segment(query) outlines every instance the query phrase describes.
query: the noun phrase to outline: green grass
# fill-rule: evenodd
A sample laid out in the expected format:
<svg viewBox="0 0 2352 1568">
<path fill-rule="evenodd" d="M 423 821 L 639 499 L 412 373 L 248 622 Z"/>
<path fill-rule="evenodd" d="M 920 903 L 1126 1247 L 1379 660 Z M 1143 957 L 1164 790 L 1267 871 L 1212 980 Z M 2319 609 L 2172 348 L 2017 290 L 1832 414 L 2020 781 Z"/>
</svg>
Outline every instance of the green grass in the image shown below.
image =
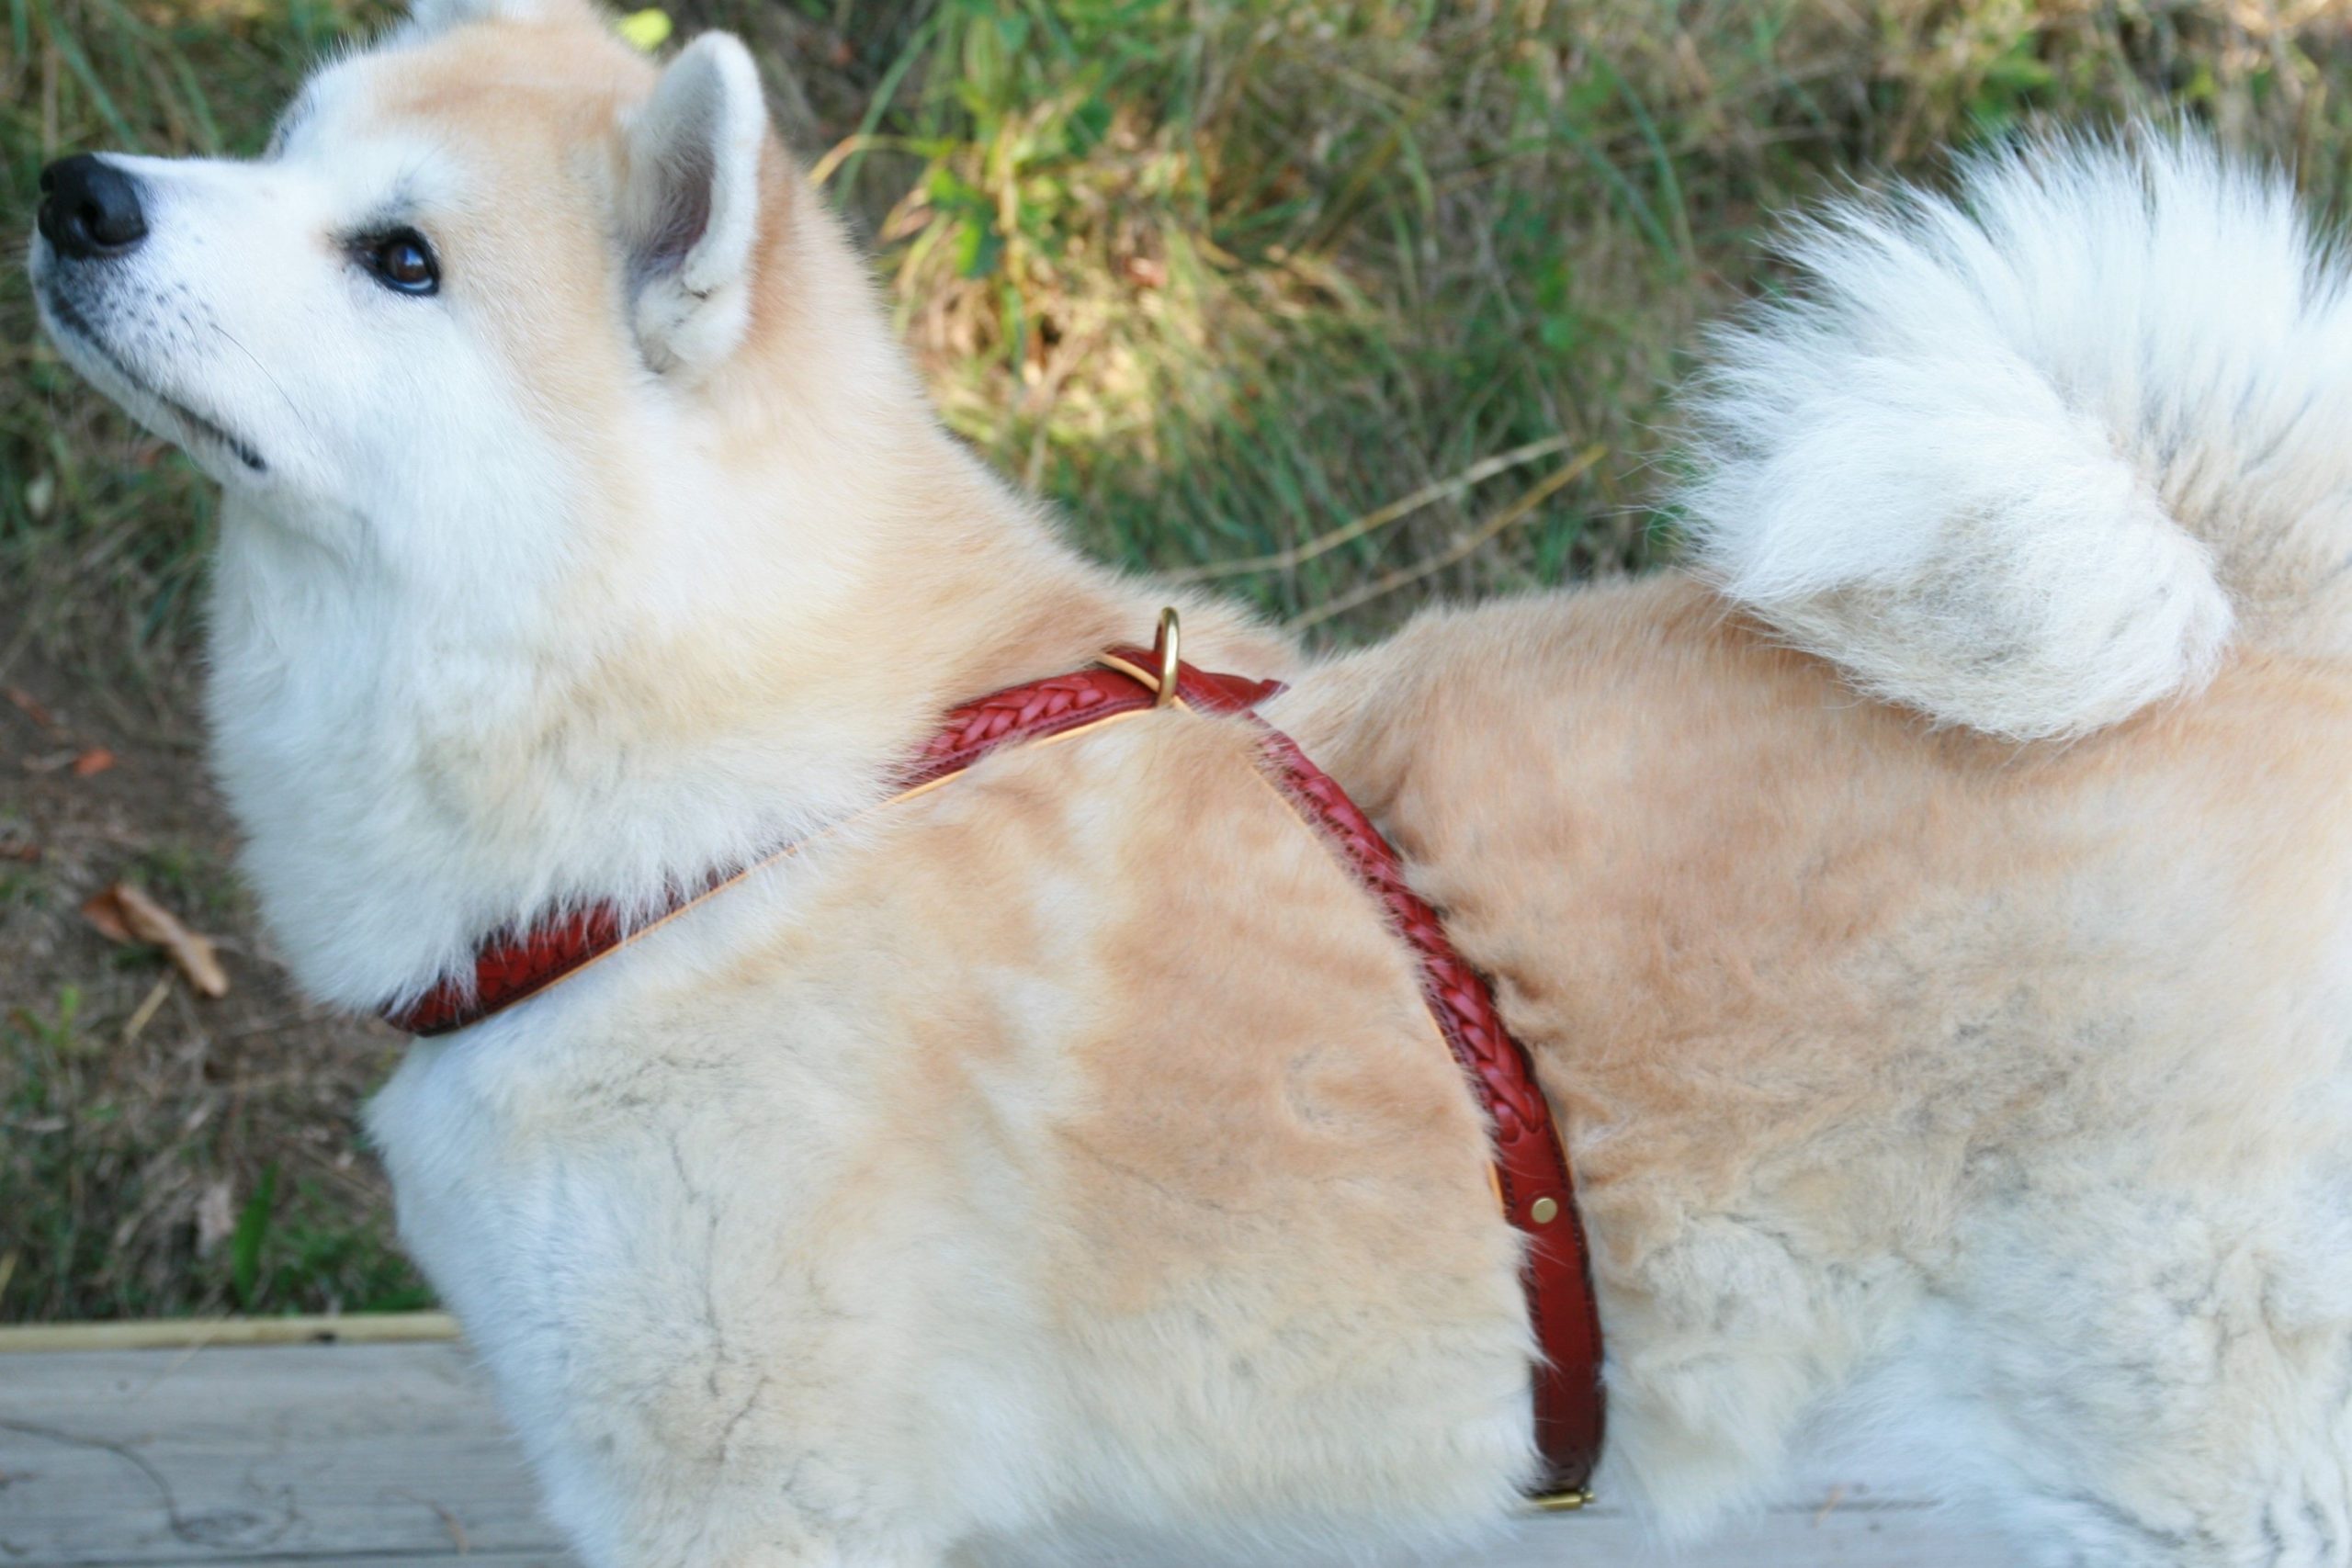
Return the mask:
<svg viewBox="0 0 2352 1568">
<path fill-rule="evenodd" d="M 1849 9 L 1782 0 L 1521 0 L 1472 6 L 1429 0 L 935 0 L 935 4 L 696 0 L 678 6 L 684 31 L 716 21 L 744 30 L 772 66 L 791 130 L 877 240 L 900 318 L 954 425 L 1006 468 L 1056 497 L 1090 548 L 1134 565 L 1184 569 L 1277 553 L 1507 449 L 1553 435 L 1609 455 L 1483 550 L 1338 622 L 1340 636 L 1377 629 L 1425 595 L 1549 582 L 1647 561 L 1664 400 L 1701 320 L 1754 285 L 1771 214 L 1838 180 L 1937 166 L 1940 153 L 2018 127 L 2181 114 L 2241 142 L 2296 156 L 2316 195 L 2337 197 L 2352 166 L 2352 49 L 2341 22 L 2270 5 L 1883 1 Z M 133 674 L 184 647 L 213 502 L 185 464 L 106 411 L 34 340 L 21 276 L 0 276 L 0 573 L 28 584 L 29 634 Z M 361 0 L 8 0 L 0 148 L 20 229 L 40 163 L 73 148 L 249 152 L 306 60 L 383 11 Z M 1544 477 L 1542 463 L 1498 475 L 1299 568 L 1236 575 L 1235 589 L 1292 617 L 1434 556 Z"/>
<path fill-rule="evenodd" d="M 356 1213 L 344 1197 L 315 1179 L 281 1193 L 273 1172 L 247 1196 L 227 1237 L 206 1237 L 188 1226 L 148 1227 L 153 1211 L 174 1192 L 174 1176 L 202 1162 L 204 1148 L 231 1128 L 209 1137 L 164 1119 L 169 1105 L 136 1080 L 141 1066 L 85 1023 L 79 989 L 66 987 L 45 1008 L 20 1008 L 0 1025 L 0 1108 L 11 1143 L 7 1219 L 0 1231 L 0 1289 L 10 1318 L 133 1317 L 195 1310 L 382 1310 L 417 1304 L 425 1298 L 421 1283 L 373 1213 Z"/>
<path fill-rule="evenodd" d="M 122 1039 L 119 1020 L 96 1018 L 80 987 L 72 986 L 0 1018 L 0 1117 L 8 1147 L 0 1167 L 0 1321 L 136 1317 L 187 1313 L 398 1310 L 427 1303 L 428 1292 L 392 1241 L 379 1186 L 334 1177 L 355 1144 L 354 1106 L 324 1107 L 302 1086 L 241 1075 L 232 1093 L 209 1092 L 175 1052 L 140 1051 Z M 164 974 L 157 960 L 131 950 L 141 988 Z M 295 1153 L 315 1174 L 280 1177 Z M 226 1222 L 215 1231 L 209 1213 L 217 1209 Z"/>
<path fill-rule="evenodd" d="M 1671 546 L 1654 498 L 1672 447 L 1666 396 L 1707 317 L 1773 281 L 1758 243 L 1780 210 L 1847 181 L 1939 172 L 1945 152 L 2022 128 L 2177 115 L 2295 161 L 2313 197 L 2335 205 L 2352 183 L 2352 35 L 2336 12 L 2256 0 L 1871 0 L 1839 7 L 1781 0 L 680 0 L 681 36 L 715 22 L 742 30 L 768 67 L 785 126 L 873 242 L 901 326 L 953 425 L 1002 468 L 1054 497 L 1088 548 L 1130 565 L 1216 575 L 1269 613 L 1342 639 L 1375 634 L 1422 601 L 1644 567 Z M 123 1047 L 124 1017 L 149 977 L 135 955 L 0 976 L 0 1317 L 403 1303 L 419 1290 L 387 1242 L 379 1186 L 333 1179 L 352 1129 L 264 1072 L 254 1095 L 200 1085 L 161 1027 Z M 214 502 L 186 463 L 117 417 L 36 341 L 20 267 L 0 270 L 0 681 L 28 654 L 65 673 L 91 706 L 176 722 Z M 0 222 L 28 228 L 38 167 L 70 150 L 248 152 L 308 59 L 384 13 L 375 0 L 0 0 Z M 125 864 L 198 918 L 243 930 L 242 903 L 215 863 L 158 828 Z M 0 864 L 0 919 L 65 921 L 88 889 L 42 867 Z M 199 1104 L 243 1106 L 188 1130 Z M 213 1183 L 235 1195 L 225 1235 Z"/>
<path fill-rule="evenodd" d="M 1234 574 L 1233 586 L 1285 619 L 1403 581 L 1328 627 L 1343 637 L 1378 630 L 1430 592 L 1487 592 L 1645 564 L 1663 521 L 1651 513 L 1666 401 L 1700 320 L 1758 284 L 1759 239 L 1778 211 L 1838 180 L 1938 165 L 1940 153 L 2034 123 L 2104 124 L 2129 115 L 2187 115 L 2239 141 L 2299 154 L 2318 195 L 2344 187 L 2351 58 L 2337 23 L 2269 24 L 2261 6 L 1893 3 L 1861 6 L 1597 0 L 1496 5 L 944 1 L 930 6 L 850 10 L 833 43 L 852 69 L 821 134 L 836 190 L 875 226 L 901 319 L 955 426 L 1002 465 L 1057 498 L 1089 547 L 1133 565 L 1184 569 L 1279 554 L 1512 447 L 1559 436 L 1562 448 L 1300 565 Z M 1608 456 L 1462 564 L 1416 577 L 1559 464 L 1598 445 Z"/>
</svg>

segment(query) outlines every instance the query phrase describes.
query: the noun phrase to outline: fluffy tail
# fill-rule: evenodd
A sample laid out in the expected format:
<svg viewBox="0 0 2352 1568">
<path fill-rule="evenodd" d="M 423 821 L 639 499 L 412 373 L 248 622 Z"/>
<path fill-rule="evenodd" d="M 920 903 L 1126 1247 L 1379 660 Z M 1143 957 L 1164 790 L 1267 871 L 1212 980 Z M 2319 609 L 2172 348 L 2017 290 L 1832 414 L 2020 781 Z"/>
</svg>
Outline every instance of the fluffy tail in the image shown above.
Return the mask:
<svg viewBox="0 0 2352 1568">
<path fill-rule="evenodd" d="M 1797 231 L 1790 251 L 1804 277 L 1792 301 L 1770 304 L 1718 340 L 1719 366 L 1700 383 L 1698 471 L 1683 496 L 1701 571 L 1791 640 L 1836 662 L 1868 691 L 1948 722 L 2017 739 L 2079 735 L 2207 681 L 2234 637 L 2335 657 L 2352 653 L 2352 313 L 2340 258 L 2312 240 L 2284 178 L 2230 162 L 2199 141 L 2147 134 L 2134 150 L 2082 141 L 2047 144 L 1969 164 L 1951 200 L 1913 190 L 1838 207 Z"/>
</svg>

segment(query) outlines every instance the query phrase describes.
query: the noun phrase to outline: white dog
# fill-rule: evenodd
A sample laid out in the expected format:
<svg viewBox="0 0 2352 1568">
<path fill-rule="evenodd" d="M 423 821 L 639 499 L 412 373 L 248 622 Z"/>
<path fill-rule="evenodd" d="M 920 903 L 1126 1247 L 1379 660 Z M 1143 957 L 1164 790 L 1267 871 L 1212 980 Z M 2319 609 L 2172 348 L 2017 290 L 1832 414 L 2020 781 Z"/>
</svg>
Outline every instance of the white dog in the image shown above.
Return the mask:
<svg viewBox="0 0 2352 1568">
<path fill-rule="evenodd" d="M 947 786 L 883 807 L 896 773 L 950 705 L 1148 638 L 1165 590 L 1092 568 L 936 427 L 842 233 L 771 135 L 744 50 L 707 36 L 659 69 L 613 41 L 579 0 L 433 0 L 390 39 L 319 73 L 257 164 L 82 157 L 52 168 L 31 265 L 47 327 L 83 372 L 217 476 L 228 496 L 209 623 L 214 751 L 272 930 L 311 991 L 356 1008 L 417 998 L 497 931 L 600 901 L 638 921 L 712 871 L 801 846 L 571 980 L 413 1054 L 371 1111 L 411 1243 L 488 1361 L 563 1525 L 593 1563 L 904 1568 L 1113 1527 L 1249 1551 L 1406 1547 L 1490 1526 L 1531 1474 L 1529 1319 L 1475 1100 L 1432 1033 L 1411 961 L 1363 890 L 1269 790 L 1242 721 L 1178 711 L 995 757 Z M 1598 1483 L 1686 1537 L 1770 1487 L 1799 1444 L 1898 1444 L 2018 1529 L 2032 1562 L 2110 1564 L 2352 1563 L 2352 300 L 2276 181 L 2154 137 L 2141 153 L 2064 147 L 1977 165 L 1962 196 L 1838 211 L 1798 241 L 1810 288 L 1721 344 L 1691 511 L 1699 573 L 1424 618 L 1384 649 L 1317 663 L 1212 603 L 1183 601 L 1193 662 L 1291 682 L 1266 709 L 1380 821 L 1534 1056 L 1577 1170 L 1608 1341 L 1612 1435 Z"/>
</svg>

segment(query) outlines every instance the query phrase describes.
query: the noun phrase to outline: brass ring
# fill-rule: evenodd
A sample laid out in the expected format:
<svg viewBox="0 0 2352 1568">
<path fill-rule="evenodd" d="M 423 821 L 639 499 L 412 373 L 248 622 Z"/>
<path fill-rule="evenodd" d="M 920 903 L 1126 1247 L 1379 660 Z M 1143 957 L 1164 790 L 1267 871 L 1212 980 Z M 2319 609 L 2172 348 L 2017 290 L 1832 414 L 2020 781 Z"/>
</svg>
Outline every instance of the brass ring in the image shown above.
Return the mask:
<svg viewBox="0 0 2352 1568">
<path fill-rule="evenodd" d="M 1181 670 L 1180 658 L 1181 631 L 1178 609 L 1172 605 L 1164 607 L 1160 615 L 1155 650 L 1159 657 L 1159 683 L 1154 705 L 1155 708 L 1164 708 L 1172 705 L 1177 698 Z"/>
</svg>

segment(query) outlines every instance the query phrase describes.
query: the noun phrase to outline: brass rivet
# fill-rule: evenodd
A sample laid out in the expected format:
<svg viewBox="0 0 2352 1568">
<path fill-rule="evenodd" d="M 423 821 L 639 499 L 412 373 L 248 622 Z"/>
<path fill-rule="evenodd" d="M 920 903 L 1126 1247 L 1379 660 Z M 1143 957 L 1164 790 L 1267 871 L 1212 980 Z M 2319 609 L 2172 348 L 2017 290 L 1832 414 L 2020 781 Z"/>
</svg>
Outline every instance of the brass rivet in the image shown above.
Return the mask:
<svg viewBox="0 0 2352 1568">
<path fill-rule="evenodd" d="M 1550 1196 L 1537 1198 L 1531 1205 L 1529 1213 L 1532 1222 L 1536 1224 L 1548 1224 L 1558 1215 L 1559 1206 L 1556 1201 Z"/>
</svg>

